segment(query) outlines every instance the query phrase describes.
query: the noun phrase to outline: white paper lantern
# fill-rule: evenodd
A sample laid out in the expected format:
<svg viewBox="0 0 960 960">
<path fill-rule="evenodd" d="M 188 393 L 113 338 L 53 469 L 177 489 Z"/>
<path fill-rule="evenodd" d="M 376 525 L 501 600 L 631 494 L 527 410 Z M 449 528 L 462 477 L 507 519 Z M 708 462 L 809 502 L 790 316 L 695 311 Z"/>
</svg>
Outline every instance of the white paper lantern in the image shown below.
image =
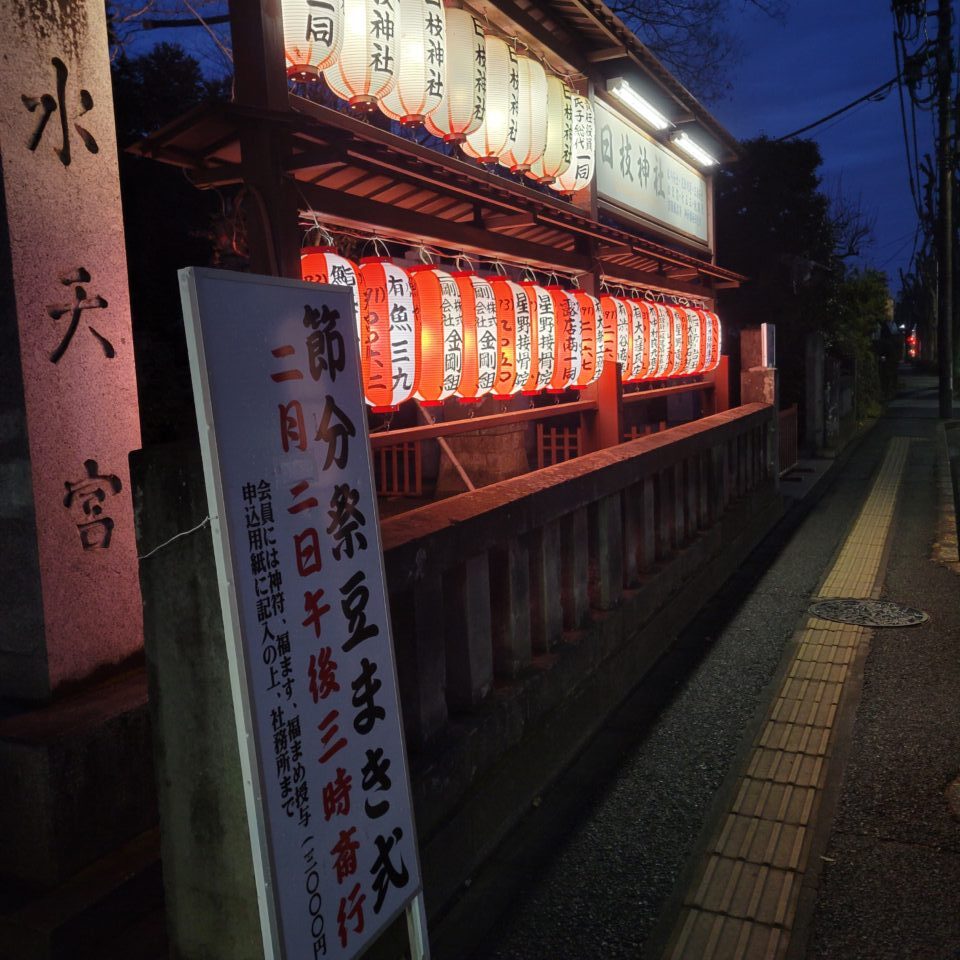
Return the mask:
<svg viewBox="0 0 960 960">
<path fill-rule="evenodd" d="M 546 127 L 546 139 L 544 152 L 541 158 L 532 163 L 527 175 L 538 182 L 545 184 L 550 184 L 569 169 L 572 157 L 572 144 L 573 94 L 571 89 L 563 80 L 553 75 L 547 75 Z"/>
<path fill-rule="evenodd" d="M 408 124 L 422 122 L 425 116 L 440 104 L 446 85 L 446 65 L 447 55 L 445 13 L 441 0 L 395 0 L 399 3 L 401 26 L 398 48 L 397 80 L 392 89 L 379 99 L 379 106 L 382 112 L 392 119 Z"/>
<path fill-rule="evenodd" d="M 402 19 L 400 0 L 344 0 L 344 18 L 343 41 L 338 59 L 323 71 L 325 80 L 333 93 L 355 107 L 371 107 L 391 90 L 397 81 Z"/>
<path fill-rule="evenodd" d="M 525 172 L 536 161 L 542 157 L 546 145 L 547 125 L 547 100 L 548 90 L 546 74 L 542 65 L 528 56 L 517 56 L 517 86 L 515 91 L 518 107 L 516 124 L 511 128 L 506 150 L 500 158 L 499 162 L 514 172 Z"/>
<path fill-rule="evenodd" d="M 468 134 L 460 146 L 464 153 L 484 163 L 495 163 L 506 150 L 511 131 L 516 125 L 519 108 L 519 100 L 516 92 L 519 87 L 519 78 L 517 58 L 512 48 L 504 40 L 487 35 L 485 39 L 486 61 L 486 99 L 484 120 L 476 130 Z"/>
<path fill-rule="evenodd" d="M 446 82 L 440 104 L 425 117 L 424 125 L 430 133 L 449 142 L 459 142 L 480 127 L 484 117 L 486 97 L 486 49 L 482 24 L 471 14 L 462 8 L 448 8 L 446 12 Z"/>
<path fill-rule="evenodd" d="M 288 77 L 303 81 L 316 81 L 321 71 L 334 62 L 339 54 L 343 38 L 343 0 L 282 0 L 282 15 L 284 34 L 284 43 Z"/>
<path fill-rule="evenodd" d="M 593 108 L 589 98 L 575 93 L 572 98 L 573 119 L 572 124 L 572 156 L 569 168 L 550 185 L 551 189 L 568 194 L 576 192 L 588 186 L 593 179 L 595 159 L 595 124 Z"/>
</svg>

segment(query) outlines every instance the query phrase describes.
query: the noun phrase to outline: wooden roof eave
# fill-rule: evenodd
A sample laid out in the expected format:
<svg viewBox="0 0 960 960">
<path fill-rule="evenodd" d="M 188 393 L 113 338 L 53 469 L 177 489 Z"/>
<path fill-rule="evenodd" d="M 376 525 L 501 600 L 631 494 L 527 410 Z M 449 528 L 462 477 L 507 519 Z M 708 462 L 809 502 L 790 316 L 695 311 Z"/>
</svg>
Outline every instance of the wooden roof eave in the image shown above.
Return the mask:
<svg viewBox="0 0 960 960">
<path fill-rule="evenodd" d="M 223 103 L 200 106 L 129 149 L 134 153 L 188 168 L 194 181 L 203 186 L 243 181 L 242 165 L 223 158 L 239 154 L 235 143 L 244 124 L 268 124 L 291 135 L 294 144 L 287 166 L 307 197 L 320 198 L 347 225 L 349 203 L 365 201 L 364 214 L 374 227 L 379 219 L 391 222 L 398 233 L 397 207 L 345 193 L 339 201 L 321 182 L 334 171 L 353 167 L 390 178 L 420 190 L 461 202 L 441 206 L 452 218 L 415 216 L 418 228 L 438 244 L 458 244 L 475 253 L 497 253 L 517 260 L 574 271 L 591 269 L 590 261 L 577 250 L 576 236 L 589 237 L 606 249 L 616 249 L 637 266 L 652 261 L 661 265 L 660 282 L 671 270 L 693 275 L 711 284 L 737 285 L 743 278 L 704 260 L 636 236 L 625 229 L 594 220 L 580 208 L 395 135 L 330 108 L 291 95 L 294 111 L 280 112 Z M 399 210 L 409 223 L 417 211 Z M 545 246 L 551 231 L 555 250 Z M 475 212 L 467 224 L 468 203 Z"/>
</svg>

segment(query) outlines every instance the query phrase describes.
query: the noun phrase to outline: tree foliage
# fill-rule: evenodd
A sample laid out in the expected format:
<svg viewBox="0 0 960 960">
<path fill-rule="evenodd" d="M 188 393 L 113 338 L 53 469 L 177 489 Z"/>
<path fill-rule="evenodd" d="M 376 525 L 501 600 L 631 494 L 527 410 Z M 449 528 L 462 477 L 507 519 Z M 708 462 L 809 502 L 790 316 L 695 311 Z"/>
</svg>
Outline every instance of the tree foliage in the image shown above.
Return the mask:
<svg viewBox="0 0 960 960">
<path fill-rule="evenodd" d="M 717 176 L 717 251 L 722 263 L 750 278 L 741 288 L 724 293 L 720 303 L 726 327 L 734 333 L 743 327 L 768 322 L 776 324 L 782 401 L 786 405 L 805 402 L 805 347 L 808 333 L 820 332 L 833 353 L 858 359 L 862 382 L 868 383 L 867 406 L 875 406 L 879 393 L 874 345 L 880 333 L 887 300 L 885 276 L 874 271 L 850 272 L 844 261 L 858 254 L 870 231 L 857 205 L 824 192 L 819 174 L 822 160 L 818 146 L 812 140 L 773 141 L 761 138 L 743 143 L 743 159 Z"/>
<path fill-rule="evenodd" d="M 739 40 L 729 27 L 729 15 L 735 6 L 751 8 L 775 19 L 783 19 L 789 7 L 789 0 L 607 0 L 608 5 L 691 91 L 704 100 L 718 100 L 729 90 L 728 70 L 740 54 Z"/>
<path fill-rule="evenodd" d="M 196 60 L 176 45 L 160 44 L 148 53 L 134 58 L 118 57 L 113 64 L 114 97 L 120 156 L 120 178 L 131 294 L 131 306 L 141 412 L 141 422 L 145 443 L 170 439 L 192 421 L 192 404 L 176 270 L 187 265 L 209 265 L 211 258 L 211 225 L 221 205 L 215 193 L 198 191 L 177 168 L 128 153 L 124 148 L 220 92 L 219 86 L 205 80 Z"/>
</svg>

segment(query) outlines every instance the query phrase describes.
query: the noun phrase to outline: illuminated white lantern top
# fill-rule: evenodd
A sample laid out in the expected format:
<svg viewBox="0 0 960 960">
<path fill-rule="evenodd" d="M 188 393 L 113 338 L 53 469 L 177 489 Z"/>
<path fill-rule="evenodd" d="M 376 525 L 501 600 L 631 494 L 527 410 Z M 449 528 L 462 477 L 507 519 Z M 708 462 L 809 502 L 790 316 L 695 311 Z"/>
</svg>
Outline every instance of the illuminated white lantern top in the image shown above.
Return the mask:
<svg viewBox="0 0 960 960">
<path fill-rule="evenodd" d="M 399 51 L 402 22 L 401 0 L 344 0 L 344 22 L 343 41 L 339 57 L 323 71 L 325 80 L 333 93 L 356 107 L 371 106 L 391 90 L 397 82 Z"/>
<path fill-rule="evenodd" d="M 393 88 L 380 98 L 379 107 L 387 116 L 404 123 L 422 122 L 425 116 L 440 105 L 446 85 L 447 46 L 446 42 L 445 13 L 441 0 L 394 0 L 399 3 L 401 24 L 398 49 L 397 80 Z"/>
<path fill-rule="evenodd" d="M 448 8 L 446 12 L 446 82 L 440 104 L 425 117 L 424 124 L 428 132 L 449 142 L 459 142 L 479 128 L 484 118 L 486 98 L 486 48 L 483 29 L 479 21 L 463 8 Z"/>
<path fill-rule="evenodd" d="M 517 83 L 511 94 L 517 99 L 517 120 L 510 130 L 505 151 L 498 162 L 515 172 L 527 171 L 534 161 L 541 159 L 545 149 L 547 132 L 547 101 L 548 89 L 546 73 L 540 63 L 527 56 L 517 56 Z"/>
<path fill-rule="evenodd" d="M 319 73 L 332 63 L 339 55 L 343 38 L 343 0 L 282 0 L 282 16 L 284 32 L 284 43 L 288 76 L 295 79 L 311 81 L 318 79 Z"/>
<path fill-rule="evenodd" d="M 564 193 L 573 193 L 589 185 L 594 175 L 595 153 L 595 124 L 593 108 L 588 98 L 579 94 L 574 94 L 572 100 L 573 117 L 572 122 L 572 154 L 570 167 L 550 185 L 551 189 Z"/>
<path fill-rule="evenodd" d="M 573 94 L 569 86 L 557 76 L 547 75 L 546 121 L 546 139 L 544 153 L 538 160 L 533 161 L 527 175 L 541 183 L 548 184 L 566 172 L 570 165 L 572 157 L 572 121 L 573 117 L 572 98 Z"/>
<path fill-rule="evenodd" d="M 476 130 L 468 134 L 461 146 L 464 153 L 484 163 L 494 163 L 506 151 L 511 131 L 516 124 L 519 108 L 519 100 L 515 93 L 519 86 L 519 77 L 517 57 L 511 47 L 502 39 L 488 35 L 485 37 L 486 59 L 486 99 L 484 120 Z"/>
</svg>

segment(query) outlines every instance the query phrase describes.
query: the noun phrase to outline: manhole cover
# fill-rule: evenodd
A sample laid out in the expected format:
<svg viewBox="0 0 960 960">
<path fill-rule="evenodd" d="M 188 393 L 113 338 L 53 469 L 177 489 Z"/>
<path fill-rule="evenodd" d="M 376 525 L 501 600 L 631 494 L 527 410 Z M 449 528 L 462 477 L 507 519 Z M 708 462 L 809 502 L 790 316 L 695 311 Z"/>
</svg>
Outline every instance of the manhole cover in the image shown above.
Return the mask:
<svg viewBox="0 0 960 960">
<path fill-rule="evenodd" d="M 809 609 L 809 613 L 819 618 L 828 620 L 872 627 L 902 627 L 922 624 L 929 619 L 928 614 L 918 609 L 890 601 L 882 600 L 847 598 L 834 598 L 814 603 Z"/>
</svg>

